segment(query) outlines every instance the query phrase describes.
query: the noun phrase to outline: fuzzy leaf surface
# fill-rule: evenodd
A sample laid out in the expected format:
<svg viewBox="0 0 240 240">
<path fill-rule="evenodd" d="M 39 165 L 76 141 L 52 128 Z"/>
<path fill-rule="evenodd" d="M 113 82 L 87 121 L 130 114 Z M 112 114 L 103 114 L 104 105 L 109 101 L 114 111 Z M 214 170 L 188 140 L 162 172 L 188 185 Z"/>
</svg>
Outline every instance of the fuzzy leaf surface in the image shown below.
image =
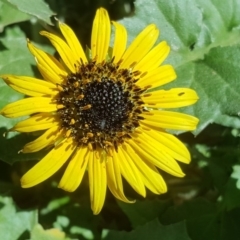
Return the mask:
<svg viewBox="0 0 240 240">
<path fill-rule="evenodd" d="M 27 14 L 15 9 L 15 8 L 10 5 L 5 3 L 0 0 L 0 32 L 2 32 L 6 26 L 11 25 L 9 24 L 17 23 L 28 20 L 32 17 Z"/>
<path fill-rule="evenodd" d="M 201 120 L 195 134 L 200 133 L 209 123 L 217 123 L 226 126 L 240 128 L 240 120 L 239 116 L 240 110 L 239 104 L 240 100 L 239 68 L 240 54 L 240 2 L 236 0 L 225 1 L 217 0 L 172 0 L 168 1 L 160 0 L 152 0 L 147 3 L 143 0 L 136 1 L 136 12 L 134 17 L 125 19 L 121 21 L 127 28 L 130 41 L 132 41 L 136 35 L 150 23 L 155 23 L 161 31 L 160 40 L 166 40 L 171 47 L 171 53 L 165 62 L 171 64 L 175 67 L 178 77 L 176 81 L 163 87 L 165 89 L 169 89 L 175 87 L 188 87 L 194 89 L 199 94 L 200 100 L 195 105 L 178 110 L 180 111 L 195 115 Z"/>
<path fill-rule="evenodd" d="M 54 14 L 44 0 L 20 0 L 22 1 L 16 0 L 0 0 L 2 1 L 8 4 L 9 4 L 16 9 L 24 13 L 28 14 L 37 18 L 51 25 L 52 25 L 50 18 L 51 16 L 55 15 L 55 12 Z"/>
</svg>

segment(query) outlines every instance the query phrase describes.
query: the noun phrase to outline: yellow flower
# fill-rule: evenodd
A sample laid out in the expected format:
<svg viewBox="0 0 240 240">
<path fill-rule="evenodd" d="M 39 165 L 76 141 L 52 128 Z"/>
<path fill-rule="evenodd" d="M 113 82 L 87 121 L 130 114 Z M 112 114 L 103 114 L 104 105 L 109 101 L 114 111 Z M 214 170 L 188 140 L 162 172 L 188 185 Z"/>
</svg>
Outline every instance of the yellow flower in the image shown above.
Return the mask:
<svg viewBox="0 0 240 240">
<path fill-rule="evenodd" d="M 69 161 L 64 174 L 59 184 L 60 188 L 70 192 L 74 191 L 80 184 L 87 169 L 89 180 L 91 206 L 94 214 L 98 214 L 103 207 L 107 186 L 115 197 L 125 202 L 132 202 L 124 195 L 122 177 L 124 177 L 136 192 L 143 196 L 146 196 L 146 188 L 157 194 L 165 193 L 167 189 L 166 185 L 157 168 L 178 177 L 185 176 L 176 160 L 185 163 L 190 163 L 190 155 L 184 144 L 164 129 L 194 130 L 198 122 L 197 118 L 181 113 L 165 110 L 171 108 L 178 108 L 194 104 L 198 99 L 196 91 L 186 88 L 176 88 L 168 90 L 151 91 L 151 89 L 170 82 L 176 78 L 175 71 L 171 65 L 160 66 L 169 53 L 170 48 L 165 41 L 161 42 L 153 47 L 159 35 L 159 29 L 153 24 L 148 25 L 126 49 L 127 35 L 125 27 L 116 22 L 111 22 L 115 29 L 115 37 L 111 57 L 108 53 L 110 38 L 111 25 L 107 11 L 101 8 L 97 10 L 93 25 L 91 43 L 91 56 L 89 61 L 86 56 L 81 45 L 70 27 L 63 23 L 58 23 L 63 37 L 44 31 L 39 34 L 48 38 L 60 55 L 61 61 L 37 48 L 28 40 L 28 48 L 35 57 L 38 68 L 42 75 L 44 80 L 23 76 L 5 75 L 1 76 L 8 85 L 29 97 L 9 104 L 1 110 L 1 114 L 6 117 L 11 118 L 30 115 L 28 119 L 21 121 L 10 130 L 21 132 L 45 131 L 40 137 L 24 146 L 22 153 L 36 152 L 46 147 L 52 146 L 50 152 L 29 171 L 22 177 L 21 182 L 23 188 L 31 187 L 44 181 L 60 169 L 63 164 Z"/>
</svg>

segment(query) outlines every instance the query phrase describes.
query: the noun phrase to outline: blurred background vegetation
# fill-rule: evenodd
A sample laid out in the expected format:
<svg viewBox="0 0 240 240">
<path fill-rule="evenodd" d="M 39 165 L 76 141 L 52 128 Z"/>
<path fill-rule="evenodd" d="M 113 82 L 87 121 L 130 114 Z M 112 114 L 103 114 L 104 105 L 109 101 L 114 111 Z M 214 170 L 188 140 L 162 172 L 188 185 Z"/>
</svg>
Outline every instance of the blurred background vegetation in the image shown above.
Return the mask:
<svg viewBox="0 0 240 240">
<path fill-rule="evenodd" d="M 126 204 L 118 201 L 108 192 L 104 207 L 100 215 L 94 216 L 90 208 L 88 181 L 86 176 L 78 190 L 73 193 L 67 193 L 57 188 L 57 184 L 63 173 L 64 168 L 48 180 L 30 189 L 21 189 L 19 182 L 20 177 L 37 161 L 26 161 L 39 159 L 46 153 L 28 154 L 17 154 L 23 145 L 35 137 L 27 134 L 9 134 L 5 138 L 2 134 L 19 120 L 11 120 L 0 117 L 0 240 L 27 240 L 97 239 L 116 240 L 156 239 L 169 240 L 238 240 L 240 235 L 240 116 L 240 5 L 239 0 L 173 0 L 169 1 L 155 0 L 147 1 L 139 0 L 70 0 L 0 0 L 0 74 L 7 73 L 40 77 L 33 59 L 26 46 L 26 37 L 43 49 L 54 54 L 54 50 L 44 38 L 38 34 L 40 30 L 57 31 L 55 17 L 65 22 L 74 29 L 83 46 L 89 46 L 93 19 L 97 8 L 101 6 L 107 9 L 112 20 L 119 21 L 127 27 L 130 42 L 138 32 L 148 24 L 154 22 L 161 30 L 161 39 L 166 39 L 171 46 L 172 52 L 168 60 L 176 69 L 179 79 L 167 87 L 191 87 L 198 92 L 201 101 L 195 106 L 182 110 L 200 118 L 199 129 L 193 133 L 183 133 L 175 132 L 188 147 L 193 158 L 190 165 L 181 165 L 186 175 L 182 180 L 162 173 L 169 189 L 167 194 L 157 196 L 148 192 L 146 200 L 139 196 L 124 182 L 126 195 L 137 200 L 135 204 Z M 23 96 L 13 91 L 0 81 L 0 107 Z"/>
</svg>

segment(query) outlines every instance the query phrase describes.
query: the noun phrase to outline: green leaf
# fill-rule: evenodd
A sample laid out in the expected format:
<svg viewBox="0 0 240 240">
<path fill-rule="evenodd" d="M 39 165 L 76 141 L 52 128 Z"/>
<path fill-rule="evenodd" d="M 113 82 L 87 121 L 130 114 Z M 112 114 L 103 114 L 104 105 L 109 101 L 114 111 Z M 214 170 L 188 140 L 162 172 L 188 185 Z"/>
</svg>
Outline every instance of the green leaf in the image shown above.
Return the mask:
<svg viewBox="0 0 240 240">
<path fill-rule="evenodd" d="M 199 102 L 195 105 L 190 107 L 187 111 L 192 114 L 198 116 L 200 120 L 200 124 L 197 132 L 199 132 L 208 124 L 214 122 L 226 126 L 238 128 L 240 127 L 239 109 L 240 95 L 240 90 L 239 79 L 238 81 L 240 67 L 238 63 L 240 60 L 240 46 L 229 46 L 231 47 L 214 48 L 206 55 L 204 60 L 200 60 L 194 63 L 188 63 L 178 68 L 179 74 L 179 80 L 183 82 L 187 79 L 189 80 L 188 86 L 196 90 L 200 98 Z"/>
<path fill-rule="evenodd" d="M 139 201 L 133 204 L 127 204 L 123 202 L 119 201 L 118 200 L 118 204 L 123 211 L 128 217 L 132 223 L 132 227 L 135 228 L 138 226 L 145 224 L 150 221 L 158 217 L 170 204 L 168 201 L 161 201 L 157 199 L 153 200 L 149 200 Z"/>
<path fill-rule="evenodd" d="M 229 179 L 227 183 L 223 188 L 223 190 L 222 195 L 220 200 L 221 203 L 221 207 L 224 209 L 231 210 L 236 207 L 239 207 L 240 205 L 240 191 L 237 187 L 237 180 L 235 179 L 229 178 Z"/>
<path fill-rule="evenodd" d="M 231 211 L 222 213 L 221 225 L 220 227 L 221 231 L 221 235 L 219 239 L 220 240 L 233 240 L 238 239 L 238 238 L 240 235 L 240 230 L 239 226 L 240 218 L 240 208 L 235 208 Z"/>
<path fill-rule="evenodd" d="M 233 178 L 237 180 L 236 186 L 239 190 L 240 188 L 240 165 L 237 165 L 233 166 L 233 172 L 231 176 Z"/>
<path fill-rule="evenodd" d="M 34 210 L 30 211 L 25 211 L 16 209 L 16 207 L 13 202 L 11 198 L 7 197 L 0 197 L 0 239 L 10 240 L 14 240 L 19 239 L 17 238 L 26 231 L 31 231 L 31 230 L 36 223 L 37 225 L 37 211 Z"/>
<path fill-rule="evenodd" d="M 215 236 L 218 236 L 220 231 L 219 227 L 219 223 L 220 223 L 216 204 L 207 201 L 202 199 L 197 199 L 197 200 L 186 202 L 179 206 L 175 206 L 170 208 L 160 217 L 160 221 L 165 224 L 175 223 L 181 221 L 186 221 L 187 230 L 190 237 L 194 240 L 200 240 L 204 239 L 205 240 L 220 239 Z"/>
<path fill-rule="evenodd" d="M 94 216 L 90 208 L 89 204 L 89 200 L 90 199 L 86 198 L 87 191 L 83 192 L 82 189 L 79 191 L 74 193 L 76 198 L 80 200 L 81 204 L 76 203 L 72 202 L 67 202 L 68 198 L 64 197 L 59 199 L 55 199 L 49 202 L 48 206 L 40 211 L 40 222 L 44 222 L 45 224 L 50 225 L 53 223 L 53 226 L 60 228 L 72 235 L 76 236 L 80 239 L 92 239 L 93 235 L 98 239 L 100 238 L 99 225 L 104 222 L 101 215 Z M 70 197 L 74 198 L 73 196 Z"/>
<path fill-rule="evenodd" d="M 42 226 L 40 224 L 36 224 L 34 228 L 31 233 L 31 238 L 30 240 L 63 240 L 67 240 L 67 238 L 65 238 L 65 233 L 61 231 L 58 229 L 54 228 L 46 230 L 44 230 Z"/>
<path fill-rule="evenodd" d="M 28 14 L 37 18 L 51 25 L 50 17 L 56 14 L 52 12 L 47 4 L 42 0 L 20 0 L 22 1 L 16 0 L 0 0 L 2 1 L 8 4 L 9 4 L 16 9 L 17 9 L 22 12 Z"/>
<path fill-rule="evenodd" d="M 7 28 L 3 37 L 0 37 L 0 49 L 2 49 L 0 56 L 0 74 L 14 74 L 19 75 L 34 76 L 37 71 L 34 58 L 30 53 L 27 47 L 26 39 L 22 31 L 17 26 L 12 28 Z M 6 135 L 6 138 L 4 138 L 3 134 L 21 119 L 10 119 L 0 116 L 0 138 L 1 142 L 0 147 L 0 153 L 1 159 L 11 164 L 16 161 L 22 160 L 37 159 L 43 156 L 41 153 L 31 154 L 17 154 L 27 142 L 33 140 L 32 136 L 28 134 L 20 134 L 11 133 Z M 23 94 L 18 93 L 5 84 L 1 79 L 0 82 L 0 109 L 9 103 L 16 101 L 23 98 Z"/>
<path fill-rule="evenodd" d="M 165 226 L 161 225 L 157 219 L 154 220 L 142 226 L 137 228 L 131 232 L 127 233 L 128 232 L 124 232 L 110 231 L 105 239 L 108 240 L 123 240 L 121 239 L 130 240 L 148 239 L 155 240 L 163 239 L 166 240 L 190 240 L 186 230 L 185 222 L 180 222 L 178 223 Z"/>
<path fill-rule="evenodd" d="M 209 127 L 205 137 L 210 141 L 209 135 L 209 131 L 214 131 L 215 138 L 216 143 L 209 148 L 209 156 L 206 160 L 208 164 L 205 170 L 209 171 L 211 178 L 212 184 L 221 192 L 228 181 L 232 172 L 232 168 L 236 163 L 236 162 L 239 157 L 240 153 L 240 149 L 238 148 L 240 141 L 240 139 L 232 135 L 232 130 L 221 127 L 223 130 L 218 132 L 217 128 Z M 205 181 L 207 177 L 204 177 Z M 212 134 L 211 138 L 212 137 L 214 138 Z"/>
<path fill-rule="evenodd" d="M 16 23 L 22 22 L 30 19 L 31 17 L 29 15 L 18 10 L 17 10 L 8 4 L 5 3 L 0 1 L 0 32 L 2 32 L 4 28 L 5 27 L 11 24 Z"/>
<path fill-rule="evenodd" d="M 221 0 L 184 0 L 180 1 L 176 0 L 167 1 L 163 0 L 151 0 L 147 3 L 143 0 L 138 0 L 136 3 L 136 14 L 131 19 L 127 18 L 121 21 L 127 28 L 130 40 L 133 40 L 136 35 L 149 23 L 155 23 L 161 31 L 161 40 L 166 40 L 170 45 L 172 50 L 170 55 L 166 62 L 171 63 L 175 68 L 178 76 L 177 80 L 163 87 L 169 89 L 175 87 L 189 87 L 196 90 L 200 98 L 197 104 L 180 110 L 181 111 L 197 116 L 200 120 L 198 128 L 195 132 L 196 135 L 203 130 L 208 124 L 214 122 L 226 126 L 235 127 L 240 128 L 239 108 L 240 96 L 239 72 L 240 48 L 238 44 L 240 43 L 240 2 L 236 0 L 223 1 Z"/>
<path fill-rule="evenodd" d="M 7 28 L 3 35 L 0 36 L 0 48 L 1 52 L 0 57 L 0 74 L 10 74 L 32 75 L 34 74 L 34 70 L 32 66 L 33 65 L 35 65 L 35 61 L 33 56 L 30 53 L 27 47 L 26 38 L 26 37 L 19 27 L 16 26 L 11 28 Z"/>
</svg>

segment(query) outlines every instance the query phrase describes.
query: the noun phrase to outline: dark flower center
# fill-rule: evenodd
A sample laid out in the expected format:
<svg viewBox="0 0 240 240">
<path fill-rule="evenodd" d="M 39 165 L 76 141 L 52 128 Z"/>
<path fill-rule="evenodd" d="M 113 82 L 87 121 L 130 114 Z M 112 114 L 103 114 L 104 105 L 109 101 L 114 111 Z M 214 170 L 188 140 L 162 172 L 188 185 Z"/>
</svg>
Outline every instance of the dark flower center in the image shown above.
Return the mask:
<svg viewBox="0 0 240 240">
<path fill-rule="evenodd" d="M 123 125 L 128 119 L 128 114 L 132 111 L 134 104 L 129 98 L 131 94 L 129 91 L 124 91 L 121 81 L 115 82 L 111 79 L 103 78 L 102 77 L 101 82 L 95 81 L 91 82 L 83 91 L 84 98 L 75 103 L 79 105 L 77 114 L 80 118 L 83 125 L 87 124 L 93 133 L 102 132 L 111 134 L 117 131 L 122 131 Z M 80 109 L 88 104 L 92 107 L 84 111 Z"/>
<path fill-rule="evenodd" d="M 135 84 L 138 79 L 139 72 L 132 72 L 126 69 L 117 69 L 120 67 L 111 62 L 107 63 L 97 64 L 94 61 L 87 64 L 81 64 L 75 73 L 69 74 L 64 83 L 58 86 L 60 92 L 57 100 L 59 108 L 58 112 L 63 128 L 68 136 L 72 137 L 80 144 L 86 144 L 91 148 L 95 149 L 99 147 L 107 150 L 113 146 L 117 152 L 118 145 L 124 142 L 124 139 L 131 138 L 131 134 L 139 125 L 139 120 L 144 119 L 139 115 L 144 111 L 143 102 L 140 95 L 147 89 L 141 89 Z"/>
</svg>

